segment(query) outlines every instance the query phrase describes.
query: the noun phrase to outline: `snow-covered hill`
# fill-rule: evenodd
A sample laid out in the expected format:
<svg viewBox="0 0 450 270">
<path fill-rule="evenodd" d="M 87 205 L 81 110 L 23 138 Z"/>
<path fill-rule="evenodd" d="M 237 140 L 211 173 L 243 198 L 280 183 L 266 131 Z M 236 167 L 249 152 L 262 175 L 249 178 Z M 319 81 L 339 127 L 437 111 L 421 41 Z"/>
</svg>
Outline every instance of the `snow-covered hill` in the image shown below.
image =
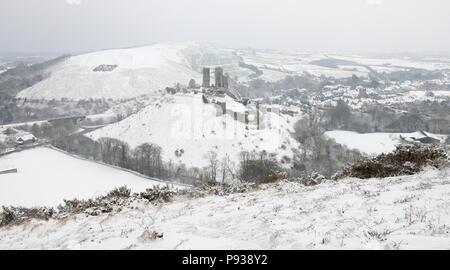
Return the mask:
<svg viewBox="0 0 450 270">
<path fill-rule="evenodd" d="M 415 68 L 421 68 L 429 70 L 441 70 L 450 68 L 450 62 L 444 60 L 389 58 L 370 58 L 362 56 L 346 55 L 307 54 L 257 50 L 249 49 L 231 49 L 200 42 L 180 42 L 178 43 L 159 43 L 141 47 L 105 50 L 69 57 L 62 62 L 51 67 L 45 72 L 51 75 L 42 81 L 20 92 L 16 97 L 37 99 L 70 98 L 76 100 L 94 98 L 118 99 L 135 97 L 144 94 L 150 94 L 167 87 L 172 87 L 176 82 L 186 86 L 190 79 L 195 79 L 197 83 L 201 85 L 201 72 L 203 67 L 210 67 L 221 66 L 231 79 L 244 84 L 254 79 L 262 79 L 266 81 L 277 81 L 288 76 L 299 75 L 305 72 L 318 76 L 323 75 L 339 78 L 355 76 L 366 78 L 371 70 L 387 73 Z"/>
<path fill-rule="evenodd" d="M 294 149 L 299 149 L 298 143 L 291 135 L 295 121 L 293 117 L 273 112 L 261 113 L 261 129 L 258 131 L 254 121 L 247 127 L 243 118 L 244 112 L 251 109 L 251 105 L 247 107 L 227 96 L 223 98 L 215 98 L 219 101 L 226 102 L 227 114 L 221 115 L 222 109 L 213 103 L 205 104 L 202 99 L 202 94 L 192 94 L 184 94 L 168 95 L 157 97 L 144 109 L 120 122 L 112 124 L 88 134 L 90 138 L 97 139 L 104 137 L 111 137 L 127 142 L 132 148 L 144 143 L 154 143 L 162 147 L 164 160 L 184 163 L 187 167 L 202 167 L 208 165 L 207 152 L 212 151 L 217 152 L 219 161 L 228 154 L 231 160 L 237 163 L 240 151 L 260 151 L 265 150 L 270 153 L 276 153 L 279 160 L 286 156 L 292 159 Z M 237 112 L 239 116 L 235 122 L 233 112 Z M 182 151 L 181 155 L 177 156 L 176 152 Z"/>
<path fill-rule="evenodd" d="M 350 149 L 355 149 L 363 153 L 371 155 L 375 155 L 392 152 L 396 147 L 398 145 L 405 141 L 408 142 L 412 142 L 427 137 L 434 139 L 438 142 L 441 143 L 445 142 L 447 135 L 443 135 L 433 134 L 426 132 L 400 133 L 360 133 L 349 131 L 336 130 L 334 131 L 329 131 L 324 134 L 327 137 L 335 140 L 339 144 L 344 145 Z"/>
<path fill-rule="evenodd" d="M 40 147 L 33 149 L 19 152 L 0 157 L 0 172 L 2 169 L 12 169 L 16 168 L 18 172 L 9 174 L 0 174 L 0 206 L 24 206 L 28 207 L 39 206 L 56 206 L 62 203 L 64 199 L 86 199 L 95 197 L 103 194 L 117 187 L 127 186 L 135 192 L 139 192 L 156 185 L 165 185 L 165 183 L 137 176 L 137 175 L 105 165 L 73 157 L 59 151 L 44 147 Z"/>
<path fill-rule="evenodd" d="M 173 202 L 154 205 L 148 203 L 137 204 L 118 212 L 96 216 L 74 215 L 62 220 L 32 220 L 21 225 L 0 229 L 0 249 L 331 249 L 450 249 L 450 211 L 450 169 L 428 169 L 418 175 L 376 179 L 345 179 L 338 182 L 330 182 L 308 187 L 295 182 L 280 182 L 261 186 L 253 192 L 223 196 L 211 196 L 195 199 L 177 199 Z M 152 239 L 152 232 L 163 234 L 162 238 Z"/>
<path fill-rule="evenodd" d="M 167 87 L 171 87 L 176 83 L 181 83 L 187 85 L 190 79 L 194 79 L 199 83 L 201 78 L 201 68 L 206 65 L 225 65 L 229 63 L 237 63 L 236 57 L 229 50 L 216 48 L 212 46 L 196 42 L 185 42 L 181 43 L 162 43 L 148 46 L 133 48 L 108 50 L 73 56 L 50 70 L 51 74 L 49 78 L 19 93 L 17 97 L 38 98 L 48 99 L 65 97 L 75 99 L 102 98 L 110 98 L 115 99 L 135 97 L 144 94 L 149 94 Z"/>
</svg>

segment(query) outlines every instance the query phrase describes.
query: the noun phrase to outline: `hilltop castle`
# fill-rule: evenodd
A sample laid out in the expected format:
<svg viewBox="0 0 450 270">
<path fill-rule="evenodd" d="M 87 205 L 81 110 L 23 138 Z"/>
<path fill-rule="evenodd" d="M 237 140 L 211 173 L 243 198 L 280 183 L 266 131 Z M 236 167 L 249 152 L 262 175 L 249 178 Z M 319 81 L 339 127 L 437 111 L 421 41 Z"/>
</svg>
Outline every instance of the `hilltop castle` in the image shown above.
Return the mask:
<svg viewBox="0 0 450 270">
<path fill-rule="evenodd" d="M 216 67 L 214 73 L 215 81 L 214 88 L 217 89 L 221 88 L 228 89 L 228 76 L 224 75 L 223 73 L 223 69 L 220 67 Z M 202 86 L 206 88 L 210 88 L 210 68 L 203 68 L 203 82 Z"/>
</svg>

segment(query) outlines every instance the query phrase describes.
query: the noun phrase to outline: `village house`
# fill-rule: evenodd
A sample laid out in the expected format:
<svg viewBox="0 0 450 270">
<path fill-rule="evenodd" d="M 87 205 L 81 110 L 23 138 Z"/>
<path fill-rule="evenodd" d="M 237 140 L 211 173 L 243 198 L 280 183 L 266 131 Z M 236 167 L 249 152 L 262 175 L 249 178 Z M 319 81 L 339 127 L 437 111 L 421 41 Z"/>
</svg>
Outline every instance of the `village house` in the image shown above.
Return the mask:
<svg viewBox="0 0 450 270">
<path fill-rule="evenodd" d="M 20 136 L 16 139 L 16 144 L 19 145 L 25 145 L 34 143 L 38 140 L 37 139 L 33 134 L 29 133 L 30 134 L 27 134 Z"/>
</svg>

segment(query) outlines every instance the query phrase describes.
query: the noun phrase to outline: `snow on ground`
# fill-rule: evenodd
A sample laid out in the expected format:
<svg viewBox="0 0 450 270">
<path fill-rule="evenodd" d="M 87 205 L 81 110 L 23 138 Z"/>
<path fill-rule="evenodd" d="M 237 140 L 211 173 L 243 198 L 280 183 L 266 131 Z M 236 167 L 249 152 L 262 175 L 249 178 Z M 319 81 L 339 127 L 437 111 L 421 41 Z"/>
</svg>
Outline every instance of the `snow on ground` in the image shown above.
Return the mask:
<svg viewBox="0 0 450 270">
<path fill-rule="evenodd" d="M 432 91 L 432 92 L 435 96 L 442 97 L 440 96 L 445 97 L 450 97 L 450 91 L 438 90 L 436 91 Z"/>
<path fill-rule="evenodd" d="M 445 100 L 450 97 L 450 91 L 441 90 L 433 91 L 429 91 L 433 95 L 429 96 L 427 94 L 428 91 L 415 90 L 416 91 L 410 91 L 406 94 L 404 98 L 406 99 L 421 100 L 428 100 L 432 101 L 436 100 L 438 101 Z M 411 101 L 409 100 L 404 100 L 407 101 Z"/>
<path fill-rule="evenodd" d="M 398 58 L 378 58 L 354 55 L 335 55 L 313 54 L 288 53 L 276 52 L 259 52 L 251 51 L 249 52 L 241 52 L 240 56 L 244 59 L 245 63 L 256 66 L 263 71 L 262 79 L 269 81 L 273 81 L 276 79 L 281 79 L 289 75 L 298 75 L 306 72 L 318 76 L 323 75 L 341 78 L 351 77 L 353 74 L 359 77 L 367 77 L 371 69 L 381 72 L 385 72 L 389 73 L 412 68 L 421 68 L 429 70 L 441 70 L 450 68 L 450 64 L 447 59 L 416 59 L 400 57 Z M 331 65 L 327 66 L 322 65 L 312 62 L 316 60 L 334 60 L 338 61 L 336 66 Z M 338 64 L 341 60 L 350 62 L 347 64 Z"/>
<path fill-rule="evenodd" d="M 340 58 L 338 59 L 353 61 L 365 65 L 369 66 L 374 69 L 380 72 L 385 68 L 396 68 L 398 71 L 407 68 L 413 68 L 429 70 L 437 70 L 446 69 L 450 68 L 450 63 L 447 58 L 435 59 L 416 59 L 409 57 L 396 57 L 398 58 L 390 57 L 389 58 L 383 57 L 378 57 L 380 58 L 362 56 L 350 55 L 337 55 L 333 58 Z M 383 70 L 385 71 L 396 71 L 396 70 Z"/>
<path fill-rule="evenodd" d="M 318 76 L 322 75 L 331 76 L 338 78 L 350 77 L 354 74 L 358 76 L 367 76 L 367 70 L 348 70 L 344 67 L 339 67 L 333 68 L 316 65 L 310 62 L 314 60 L 326 59 L 329 57 L 322 55 L 303 55 L 286 53 L 272 52 L 258 52 L 254 53 L 246 53 L 241 55 L 246 63 L 256 66 L 263 71 L 261 78 L 268 81 L 273 81 L 276 79 L 282 79 L 287 76 L 300 75 L 305 72 Z"/>
<path fill-rule="evenodd" d="M 164 160 L 184 163 L 187 167 L 200 167 L 207 166 L 209 161 L 206 156 L 209 151 L 217 152 L 219 161 L 228 154 L 231 160 L 237 164 L 240 151 L 261 151 L 274 152 L 278 154 L 277 158 L 280 159 L 284 156 L 293 157 L 292 149 L 299 149 L 298 143 L 290 134 L 293 130 L 294 121 L 287 122 L 290 117 L 286 115 L 280 115 L 273 112 L 264 114 L 261 118 L 262 129 L 258 131 L 255 124 L 249 124 L 247 130 L 243 118 L 245 109 L 250 109 L 226 96 L 227 110 L 238 111 L 240 120 L 235 121 L 232 112 L 224 115 L 217 115 L 223 110 L 216 105 L 203 103 L 201 94 L 178 94 L 176 95 L 166 95 L 155 101 L 139 112 L 119 122 L 104 127 L 86 135 L 96 140 L 102 137 L 112 137 L 126 142 L 133 148 L 144 143 L 155 143 L 162 148 Z M 180 158 L 174 153 L 178 150 L 184 150 Z"/>
<path fill-rule="evenodd" d="M 0 125 L 0 132 L 2 132 L 7 129 L 9 128 L 13 128 L 22 126 L 26 125 L 27 126 L 31 126 L 35 124 L 40 125 L 44 123 L 48 123 L 48 121 L 46 120 L 42 120 L 38 121 L 32 121 L 16 123 L 10 124 Z"/>
<path fill-rule="evenodd" d="M 375 155 L 392 152 L 401 142 L 400 136 L 407 140 L 412 141 L 412 138 L 420 138 L 425 137 L 422 132 L 404 133 L 359 133 L 351 131 L 336 130 L 324 132 L 326 137 L 334 139 L 337 143 L 345 146 L 350 149 L 355 149 L 363 153 L 371 155 Z M 428 133 L 425 133 L 430 137 L 437 139 L 442 142 L 444 142 L 448 135 L 439 135 Z"/>
<path fill-rule="evenodd" d="M 17 173 L 0 175 L 0 205 L 27 206 L 27 207 L 40 206 L 55 206 L 62 203 L 64 199 L 86 199 L 101 195 L 112 190 L 116 187 L 127 186 L 134 192 L 139 192 L 158 184 L 166 185 L 164 183 L 137 176 L 137 175 L 108 166 L 85 160 L 76 158 L 64 153 L 45 147 L 41 147 L 19 152 L 0 157 L 0 164 L 4 164 L 9 168 L 17 168 Z"/>
<path fill-rule="evenodd" d="M 0 229 L 0 249 L 331 249 L 450 249 L 450 243 L 450 169 L 427 169 L 418 175 L 364 180 L 351 178 L 309 187 L 293 182 L 281 182 L 262 186 L 256 191 L 240 194 L 234 194 L 222 197 L 212 196 L 196 199 L 178 199 L 172 202 L 155 205 L 141 203 L 117 213 L 104 214 L 95 217 L 82 214 L 71 216 L 63 220 L 40 221 L 36 220 L 20 225 Z M 153 231 L 163 234 L 163 238 L 154 240 L 147 236 Z"/>
</svg>

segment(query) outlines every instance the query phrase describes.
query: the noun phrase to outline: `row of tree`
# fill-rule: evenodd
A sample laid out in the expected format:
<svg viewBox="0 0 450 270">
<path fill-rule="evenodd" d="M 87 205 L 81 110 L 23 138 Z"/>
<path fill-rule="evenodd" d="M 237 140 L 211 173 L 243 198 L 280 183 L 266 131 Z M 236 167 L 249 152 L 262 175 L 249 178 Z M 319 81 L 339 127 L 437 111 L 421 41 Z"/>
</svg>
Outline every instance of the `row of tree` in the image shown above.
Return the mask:
<svg viewBox="0 0 450 270">
<path fill-rule="evenodd" d="M 220 159 L 216 152 L 210 151 L 205 157 L 208 161 L 208 165 L 202 168 L 193 167 L 188 169 L 183 163 L 171 161 L 163 161 L 162 156 L 162 150 L 160 146 L 150 143 L 145 143 L 133 149 L 130 148 L 128 144 L 117 139 L 109 138 L 101 138 L 96 141 L 81 135 L 78 135 L 64 136 L 52 142 L 54 146 L 71 153 L 90 159 L 103 162 L 108 164 L 135 171 L 148 176 L 168 180 L 188 181 L 192 183 L 196 181 L 204 182 L 206 181 L 219 182 L 223 182 L 229 179 L 238 179 L 242 181 L 246 181 L 255 182 L 262 181 L 269 176 L 271 170 L 278 170 L 280 167 L 275 158 L 264 151 L 260 152 L 241 152 L 238 165 L 231 161 L 230 157 L 226 155 Z"/>
<path fill-rule="evenodd" d="M 40 120 L 44 120 L 68 116 L 97 114 L 106 111 L 111 107 L 108 102 L 105 102 L 101 100 L 91 100 L 93 101 L 85 100 L 77 101 L 63 100 L 59 101 L 51 100 L 48 101 L 44 100 L 8 99 L 0 99 L 0 125 L 14 123 Z"/>
</svg>

